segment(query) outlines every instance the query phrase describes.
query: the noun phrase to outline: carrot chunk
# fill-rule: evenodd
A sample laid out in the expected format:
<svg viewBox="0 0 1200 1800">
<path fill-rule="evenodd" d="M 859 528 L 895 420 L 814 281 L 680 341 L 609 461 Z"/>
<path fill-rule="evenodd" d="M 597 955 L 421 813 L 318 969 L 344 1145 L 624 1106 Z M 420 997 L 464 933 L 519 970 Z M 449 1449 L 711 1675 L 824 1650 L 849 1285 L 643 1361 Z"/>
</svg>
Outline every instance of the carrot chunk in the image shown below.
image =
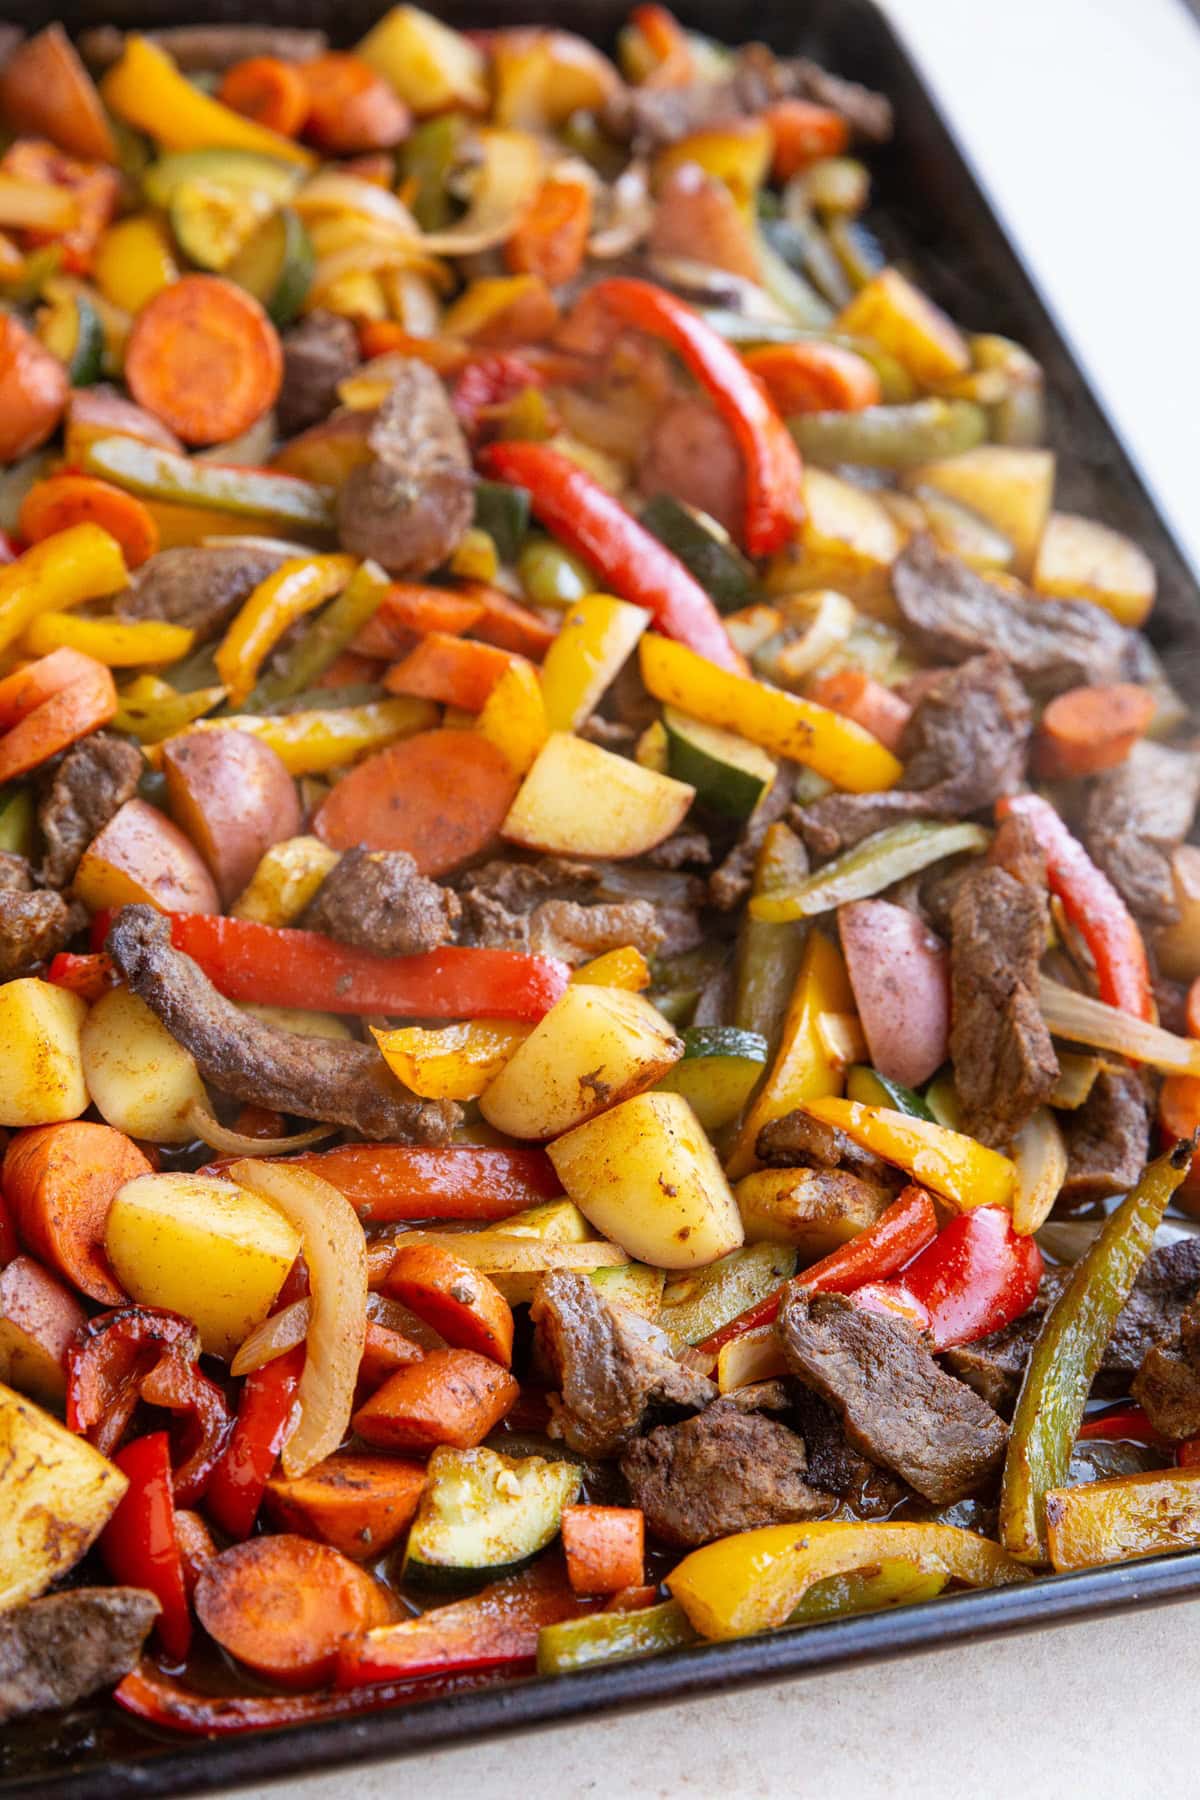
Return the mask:
<svg viewBox="0 0 1200 1800">
<path fill-rule="evenodd" d="M 107 531 L 119 542 L 126 564 L 133 569 L 149 559 L 159 548 L 159 528 L 144 502 L 103 479 L 81 475 L 61 474 L 36 482 L 26 494 L 19 512 L 19 532 L 30 545 L 78 524 L 93 523 Z"/>
<path fill-rule="evenodd" d="M 152 1172 L 151 1164 L 132 1139 L 106 1125 L 81 1120 L 23 1130 L 13 1136 L 3 1159 L 2 1186 L 23 1243 L 90 1298 L 108 1307 L 119 1305 L 127 1298 L 112 1270 L 104 1250 L 105 1222 L 116 1191 L 127 1181 Z"/>
<path fill-rule="evenodd" d="M 583 1595 L 615 1594 L 624 1588 L 639 1587 L 644 1580 L 644 1515 L 640 1509 L 591 1505 L 565 1506 L 562 1515 L 562 1535 L 569 1581 L 574 1592 Z"/>
<path fill-rule="evenodd" d="M 472 712 L 481 711 L 496 683 L 514 660 L 510 653 L 488 645 L 433 632 L 424 638 L 404 659 L 389 670 L 384 683 L 389 692 L 434 700 Z"/>
<path fill-rule="evenodd" d="M 263 309 L 249 293 L 229 281 L 210 275 L 188 275 L 163 289 L 139 312 L 127 342 L 125 380 L 137 404 L 158 418 L 189 445 L 217 444 L 238 437 L 276 402 L 282 382 L 283 360 L 278 335 Z"/>
<path fill-rule="evenodd" d="M 453 1347 L 471 1350 L 509 1366 L 512 1358 L 513 1318 L 510 1306 L 492 1281 L 450 1251 L 434 1245 L 406 1245 L 401 1241 L 382 1291 L 406 1306 L 433 1327 Z"/>
<path fill-rule="evenodd" d="M 361 58 L 348 53 L 330 52 L 304 64 L 300 70 L 308 91 L 307 135 L 322 148 L 340 156 L 393 148 L 409 135 L 412 116 L 388 81 Z"/>
<path fill-rule="evenodd" d="M 497 836 L 519 785 L 506 756 L 479 733 L 443 729 L 422 733 L 364 760 L 338 783 L 319 809 L 314 824 L 317 835 L 336 850 L 362 844 L 374 849 L 410 851 L 423 875 L 437 876 L 481 853 Z"/>
<path fill-rule="evenodd" d="M 1148 689 L 1130 682 L 1106 686 L 1078 687 L 1056 696 L 1046 707 L 1035 746 L 1035 771 L 1042 779 L 1062 779 L 1098 773 L 1125 760 L 1151 722 L 1155 711 L 1155 699 Z"/>
<path fill-rule="evenodd" d="M 398 1371 L 354 1416 L 353 1428 L 368 1443 L 379 1448 L 425 1450 L 444 1444 L 463 1449 L 477 1446 L 510 1410 L 520 1390 L 515 1379 L 495 1362 L 463 1348 L 430 1351 L 422 1361 Z"/>
<path fill-rule="evenodd" d="M 416 1511 L 427 1476 L 424 1465 L 389 1455 L 336 1453 L 302 1476 L 291 1480 L 280 1477 L 267 1481 L 265 1501 L 269 1514 L 285 1530 L 321 1540 L 355 1561 L 364 1561 L 384 1554 L 406 1530 Z"/>
<path fill-rule="evenodd" d="M 302 130 L 309 114 L 310 102 L 309 88 L 302 71 L 295 65 L 273 56 L 258 56 L 237 63 L 227 71 L 217 91 L 217 98 L 232 110 L 283 136 L 294 137 Z"/>
</svg>

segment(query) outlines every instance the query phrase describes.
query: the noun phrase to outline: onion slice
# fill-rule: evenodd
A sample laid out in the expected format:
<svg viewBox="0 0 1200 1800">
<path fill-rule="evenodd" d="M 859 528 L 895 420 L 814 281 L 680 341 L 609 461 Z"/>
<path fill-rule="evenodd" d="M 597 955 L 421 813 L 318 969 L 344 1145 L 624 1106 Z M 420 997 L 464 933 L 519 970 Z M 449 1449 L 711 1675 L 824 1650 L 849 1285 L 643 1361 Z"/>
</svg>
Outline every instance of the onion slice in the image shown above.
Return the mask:
<svg viewBox="0 0 1200 1800">
<path fill-rule="evenodd" d="M 482 129 L 477 134 L 482 156 L 470 207 L 463 219 L 443 231 L 419 235 L 415 241 L 422 250 L 439 255 L 471 254 L 495 247 L 509 238 L 537 190 L 543 175 L 544 151 L 537 138 L 526 132 L 514 130 Z"/>
<path fill-rule="evenodd" d="M 297 1394 L 297 1407 L 281 1454 L 285 1476 L 301 1476 L 338 1448 L 349 1426 L 367 1324 L 367 1251 L 363 1228 L 350 1204 L 336 1187 L 305 1170 L 257 1160 L 242 1160 L 230 1167 L 227 1178 L 271 1203 L 297 1229 L 309 1274 L 311 1293 L 306 1359 Z"/>
<path fill-rule="evenodd" d="M 248 1374 L 270 1363 L 306 1340 L 311 1322 L 311 1302 L 306 1296 L 270 1316 L 253 1329 L 239 1348 L 230 1367 L 234 1377 Z M 445 1340 L 418 1321 L 408 1308 L 382 1294 L 371 1294 L 368 1298 L 366 1313 L 368 1321 L 382 1326 L 418 1341 L 424 1336 L 423 1348 L 444 1347 Z"/>
<path fill-rule="evenodd" d="M 608 189 L 608 203 L 603 223 L 590 237 L 587 248 L 589 256 L 599 259 L 610 259 L 626 255 L 645 237 L 653 221 L 654 206 L 650 193 L 648 168 L 645 162 L 634 160 Z"/>
<path fill-rule="evenodd" d="M 415 244 L 420 243 L 422 236 L 419 225 L 410 211 L 391 191 L 356 177 L 326 170 L 311 179 L 294 197 L 291 203 L 294 209 L 304 217 L 332 212 L 361 215 L 388 226 Z"/>
<path fill-rule="evenodd" d="M 1040 1009 L 1048 1027 L 1055 1034 L 1094 1048 L 1112 1051 L 1170 1073 L 1200 1075 L 1200 1040 L 1185 1039 L 1089 996 L 1078 993 L 1043 975 L 1040 982 Z"/>
<path fill-rule="evenodd" d="M 1048 1217 L 1066 1179 L 1068 1164 L 1066 1144 L 1054 1114 L 1048 1107 L 1039 1107 L 1013 1140 L 1012 1154 L 1017 1170 L 1017 1181 L 1012 1202 L 1013 1228 L 1019 1235 L 1033 1235 Z"/>
<path fill-rule="evenodd" d="M 322 1124 L 298 1134 L 267 1138 L 256 1137 L 238 1132 L 222 1125 L 207 1107 L 194 1099 L 189 1105 L 184 1118 L 188 1128 L 209 1147 L 223 1154 L 273 1156 L 309 1148 L 340 1129 L 337 1125 Z"/>
</svg>

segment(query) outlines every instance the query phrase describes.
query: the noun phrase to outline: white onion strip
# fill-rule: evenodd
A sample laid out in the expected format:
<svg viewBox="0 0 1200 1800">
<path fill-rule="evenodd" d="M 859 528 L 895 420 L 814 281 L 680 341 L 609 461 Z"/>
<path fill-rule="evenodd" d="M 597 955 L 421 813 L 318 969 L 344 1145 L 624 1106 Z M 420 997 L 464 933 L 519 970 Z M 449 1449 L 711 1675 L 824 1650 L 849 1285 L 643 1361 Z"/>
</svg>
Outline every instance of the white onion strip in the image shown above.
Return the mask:
<svg viewBox="0 0 1200 1800">
<path fill-rule="evenodd" d="M 1040 982 L 1040 1009 L 1048 1027 L 1055 1034 L 1094 1048 L 1112 1051 L 1170 1073 L 1200 1075 L 1200 1040 L 1182 1038 L 1089 996 L 1080 994 L 1043 975 Z"/>
<path fill-rule="evenodd" d="M 255 1137 L 223 1126 L 207 1107 L 194 1100 L 189 1103 L 185 1119 L 188 1128 L 210 1148 L 227 1155 L 272 1156 L 309 1148 L 338 1130 L 339 1126 L 327 1124 L 318 1125 L 301 1133 L 270 1138 Z"/>
</svg>

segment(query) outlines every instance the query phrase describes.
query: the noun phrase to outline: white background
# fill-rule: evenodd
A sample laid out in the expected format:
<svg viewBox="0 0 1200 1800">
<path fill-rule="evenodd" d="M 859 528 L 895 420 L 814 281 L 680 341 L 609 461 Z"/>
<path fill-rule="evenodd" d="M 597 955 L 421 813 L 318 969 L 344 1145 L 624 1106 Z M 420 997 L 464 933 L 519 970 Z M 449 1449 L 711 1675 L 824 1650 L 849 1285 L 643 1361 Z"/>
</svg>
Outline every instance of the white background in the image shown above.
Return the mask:
<svg viewBox="0 0 1200 1800">
<path fill-rule="evenodd" d="M 834 1795 L 840 1800 L 994 1800 L 1087 1793 L 1090 1800 L 1171 1800 L 1200 1790 L 1200 1601 L 1180 1606 L 695 1702 L 286 1785 L 297 1800 L 373 1800 L 416 1793 L 429 1800 L 507 1800 L 524 1793 L 555 1800 L 621 1795 L 655 1800 Z M 1178 0 L 889 0 L 889 9 L 918 56 L 1008 225 L 1192 560 L 1200 568 L 1200 249 L 1195 188 L 1200 159 L 1200 28 Z"/>
</svg>

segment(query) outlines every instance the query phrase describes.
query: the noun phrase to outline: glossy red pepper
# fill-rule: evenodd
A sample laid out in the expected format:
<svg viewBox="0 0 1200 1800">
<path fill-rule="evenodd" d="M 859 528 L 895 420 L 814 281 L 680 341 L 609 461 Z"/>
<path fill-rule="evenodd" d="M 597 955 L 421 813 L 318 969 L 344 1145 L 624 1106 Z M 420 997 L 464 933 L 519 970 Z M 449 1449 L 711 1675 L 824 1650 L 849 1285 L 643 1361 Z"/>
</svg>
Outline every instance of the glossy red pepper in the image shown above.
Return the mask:
<svg viewBox="0 0 1200 1800">
<path fill-rule="evenodd" d="M 161 1609 L 156 1628 L 164 1650 L 177 1661 L 185 1658 L 190 1644 L 191 1626 L 180 1548 L 176 1532 L 168 1437 L 163 1431 L 135 1439 L 113 1459 L 128 1479 L 130 1485 L 99 1540 L 99 1550 L 115 1582 L 149 1589 L 159 1601 Z"/>
<path fill-rule="evenodd" d="M 253 1528 L 266 1484 L 273 1473 L 285 1436 L 304 1363 L 304 1345 L 299 1345 L 246 1377 L 232 1434 L 208 1485 L 205 1503 L 207 1512 L 216 1524 L 236 1540 L 246 1538 Z"/>
<path fill-rule="evenodd" d="M 151 1724 L 196 1737 L 225 1737 L 372 1712 L 419 1700 L 444 1697 L 506 1682 L 510 1672 L 503 1669 L 385 1683 L 340 1691 L 329 1690 L 315 1693 L 218 1695 L 202 1693 L 160 1670 L 154 1663 L 145 1658 L 115 1689 L 114 1698 L 121 1709 Z"/>
<path fill-rule="evenodd" d="M 175 1498 L 181 1506 L 192 1506 L 203 1496 L 226 1447 L 233 1427 L 233 1420 L 222 1389 L 176 1349 L 166 1351 L 141 1381 L 140 1393 L 143 1402 L 178 1413 L 181 1421 L 176 1445 L 173 1478 Z"/>
<path fill-rule="evenodd" d="M 199 1334 L 192 1322 L 168 1311 L 129 1305 L 99 1313 L 89 1320 L 68 1354 L 66 1417 L 68 1428 L 85 1437 L 104 1455 L 111 1455 L 124 1436 L 140 1398 L 141 1383 L 167 1349 L 176 1348 L 185 1361 L 194 1363 L 200 1352 Z"/>
<path fill-rule="evenodd" d="M 364 1222 L 383 1224 L 432 1219 L 500 1220 L 561 1194 L 561 1185 L 545 1152 L 539 1149 L 455 1145 L 435 1148 L 392 1144 L 347 1144 L 328 1151 L 313 1151 L 279 1161 L 322 1177 L 341 1191 Z M 232 1158 L 207 1166 L 210 1173 L 227 1167 Z M 288 1304 L 282 1293 L 277 1306 Z"/>
<path fill-rule="evenodd" d="M 997 817 L 1019 816 L 1029 824 L 1046 859 L 1049 886 L 1060 898 L 1070 923 L 1078 930 L 1094 960 L 1101 1000 L 1148 1022 L 1156 1018 L 1146 950 L 1138 926 L 1115 887 L 1091 859 L 1050 802 L 1030 793 L 999 800 L 996 807 Z"/>
<path fill-rule="evenodd" d="M 802 490 L 803 468 L 798 449 L 762 384 L 737 353 L 690 305 L 657 285 L 633 278 L 615 277 L 600 281 L 587 291 L 561 333 L 561 339 L 571 348 L 603 349 L 622 326 L 634 327 L 664 342 L 684 361 L 692 375 L 706 390 L 738 444 L 745 471 L 746 507 L 742 541 L 750 556 L 765 557 L 786 546 L 803 516 Z"/>
<path fill-rule="evenodd" d="M 879 1282 L 902 1269 L 937 1237 L 937 1216 L 931 1197 L 919 1186 L 908 1185 L 874 1225 L 796 1276 L 796 1284 L 828 1292 L 849 1293 L 870 1282 Z M 697 1355 L 715 1356 L 725 1344 L 775 1319 L 790 1283 L 786 1283 L 717 1330 L 694 1348 Z"/>
<path fill-rule="evenodd" d="M 90 1003 L 96 1002 L 110 987 L 116 984 L 118 977 L 110 958 L 103 953 L 83 954 L 61 952 L 52 957 L 45 978 L 51 983 L 75 993 Z"/>
<path fill-rule="evenodd" d="M 1124 1403 L 1086 1418 L 1077 1435 L 1080 1441 L 1122 1441 L 1157 1447 L 1165 1447 L 1169 1441 L 1158 1432 L 1140 1406 Z"/>
<path fill-rule="evenodd" d="M 172 946 L 193 958 L 224 995 L 233 1000 L 346 1014 L 448 1019 L 497 1018 L 538 1021 L 565 992 L 570 971 L 560 959 L 498 949 L 451 946 L 408 957 L 380 955 L 337 942 L 323 934 L 216 915 L 171 914 Z M 97 913 L 92 926 L 93 945 L 103 947 L 113 914 Z"/>
<path fill-rule="evenodd" d="M 530 493 L 533 512 L 555 537 L 590 563 L 610 592 L 649 610 L 660 630 L 719 666 L 741 673 L 745 667 L 708 595 L 683 564 L 596 481 L 568 457 L 544 444 L 524 441 L 502 441 L 486 447 L 478 460 L 483 471 L 497 479 L 524 488 Z"/>
<path fill-rule="evenodd" d="M 974 1342 L 1007 1325 L 1027 1311 L 1036 1296 L 1043 1271 L 1043 1259 L 1035 1238 L 1016 1234 L 1009 1211 L 999 1207 L 978 1207 L 956 1216 L 900 1275 L 856 1292 L 856 1302 L 878 1310 L 897 1311 L 919 1323 L 929 1334 L 937 1351 Z"/>
</svg>

